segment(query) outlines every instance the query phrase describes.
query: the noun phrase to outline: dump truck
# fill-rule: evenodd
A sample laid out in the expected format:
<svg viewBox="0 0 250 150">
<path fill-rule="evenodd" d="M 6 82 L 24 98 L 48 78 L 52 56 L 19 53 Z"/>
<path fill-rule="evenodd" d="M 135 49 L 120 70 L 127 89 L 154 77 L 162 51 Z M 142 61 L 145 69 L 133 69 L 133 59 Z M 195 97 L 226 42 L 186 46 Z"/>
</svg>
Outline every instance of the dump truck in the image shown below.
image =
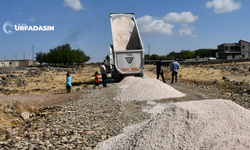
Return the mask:
<svg viewBox="0 0 250 150">
<path fill-rule="evenodd" d="M 133 13 L 111 13 L 110 16 L 111 29 L 112 37 L 113 44 L 110 44 L 109 48 L 110 52 L 110 54 L 106 56 L 105 61 L 107 69 L 107 71 L 112 73 L 111 74 L 112 78 L 117 81 L 121 80 L 124 76 L 136 76 L 143 77 L 144 55 L 144 49 L 143 45 L 135 18 Z"/>
</svg>

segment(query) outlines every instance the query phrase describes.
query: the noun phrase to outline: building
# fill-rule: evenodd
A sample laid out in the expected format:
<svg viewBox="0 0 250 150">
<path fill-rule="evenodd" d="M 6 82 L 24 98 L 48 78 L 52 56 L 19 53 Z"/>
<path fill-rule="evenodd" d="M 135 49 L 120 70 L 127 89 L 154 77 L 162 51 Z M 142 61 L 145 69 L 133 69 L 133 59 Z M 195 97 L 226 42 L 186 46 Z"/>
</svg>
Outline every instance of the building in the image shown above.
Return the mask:
<svg viewBox="0 0 250 150">
<path fill-rule="evenodd" d="M 29 59 L 25 60 L 19 60 L 19 66 L 22 67 L 35 66 L 35 61 L 31 60 L 27 60 Z M 34 63 L 34 64 L 33 65 L 33 63 Z"/>
<path fill-rule="evenodd" d="M 18 67 L 19 65 L 19 61 L 15 60 L 1 60 L 0 63 L 0 67 Z"/>
<path fill-rule="evenodd" d="M 38 63 L 35 61 L 27 59 L 23 60 L 0 60 L 0 67 L 20 67 L 18 66 L 22 67 L 37 66 Z"/>
<path fill-rule="evenodd" d="M 250 58 L 250 43 L 246 41 L 242 40 L 239 40 L 238 44 L 237 42 L 233 43 L 225 43 L 217 46 L 218 48 L 218 58 L 221 59 L 235 59 Z"/>
</svg>

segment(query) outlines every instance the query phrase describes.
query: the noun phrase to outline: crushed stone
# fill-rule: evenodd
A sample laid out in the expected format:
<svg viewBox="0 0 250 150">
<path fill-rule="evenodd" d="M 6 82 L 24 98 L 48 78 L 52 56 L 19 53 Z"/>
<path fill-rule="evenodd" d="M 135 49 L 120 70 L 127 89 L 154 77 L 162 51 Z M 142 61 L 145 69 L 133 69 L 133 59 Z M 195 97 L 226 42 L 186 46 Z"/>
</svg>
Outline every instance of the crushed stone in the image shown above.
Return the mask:
<svg viewBox="0 0 250 150">
<path fill-rule="evenodd" d="M 112 32 L 114 47 L 115 50 L 127 50 L 127 47 L 129 43 L 133 29 L 134 29 L 135 24 L 131 19 L 121 16 L 123 17 L 115 18 L 117 19 L 113 20 L 112 27 Z"/>
<path fill-rule="evenodd" d="M 229 100 L 217 99 L 212 100 L 206 100 L 170 103 L 168 105 L 163 112 L 154 115 L 149 119 L 139 124 L 124 128 L 124 133 L 98 144 L 96 149 L 106 150 L 145 149 L 154 149 L 158 150 L 165 149 L 191 149 L 195 150 L 206 149 L 218 150 L 231 149 L 242 149 L 240 150 L 250 149 L 250 110 L 244 108 Z"/>
<path fill-rule="evenodd" d="M 182 97 L 186 95 L 184 94 L 165 83 L 164 83 L 159 80 L 152 78 L 142 78 L 130 76 L 125 78 L 118 84 L 118 86 L 122 92 L 118 94 L 118 95 L 114 97 L 114 100 L 127 101 L 143 101 L 156 100 L 169 98 L 180 97 Z"/>
</svg>

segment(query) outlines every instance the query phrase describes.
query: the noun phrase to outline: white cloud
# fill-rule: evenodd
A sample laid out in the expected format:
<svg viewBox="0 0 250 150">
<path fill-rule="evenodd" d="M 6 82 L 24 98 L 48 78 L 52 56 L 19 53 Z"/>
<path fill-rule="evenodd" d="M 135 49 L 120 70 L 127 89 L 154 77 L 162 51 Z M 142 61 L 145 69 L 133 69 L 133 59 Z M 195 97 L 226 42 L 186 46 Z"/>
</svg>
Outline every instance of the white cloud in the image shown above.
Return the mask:
<svg viewBox="0 0 250 150">
<path fill-rule="evenodd" d="M 22 12 L 18 12 L 18 15 L 22 15 Z"/>
<path fill-rule="evenodd" d="M 157 19 L 147 15 L 138 19 L 137 18 L 137 23 L 140 31 L 142 34 L 159 35 L 172 35 L 173 33 L 172 29 L 174 28 L 174 25 L 172 25 L 168 23 L 164 22 L 165 21 L 161 19 Z"/>
<path fill-rule="evenodd" d="M 188 24 L 184 23 L 182 25 L 183 29 L 180 29 L 179 32 L 180 36 L 184 37 L 185 36 L 191 35 L 192 37 L 196 37 L 198 35 L 192 35 L 192 34 L 194 30 L 194 27 L 190 25 L 190 27 Z"/>
<path fill-rule="evenodd" d="M 215 14 L 216 13 L 231 12 L 235 10 L 240 9 L 241 5 L 241 3 L 239 2 L 235 3 L 237 2 L 234 2 L 234 0 L 212 0 L 214 1 L 210 1 L 206 2 L 206 8 L 210 8 L 214 7 Z"/>
<path fill-rule="evenodd" d="M 30 18 L 29 20 L 30 22 L 34 22 L 35 20 L 34 16 L 33 18 Z"/>
<path fill-rule="evenodd" d="M 86 8 L 82 7 L 81 2 L 78 0 L 65 0 L 64 2 L 64 6 L 67 6 L 75 10 L 81 10 Z"/>
<path fill-rule="evenodd" d="M 199 18 L 198 16 L 194 16 L 190 11 L 186 12 L 183 12 L 180 14 L 172 12 L 168 14 L 164 17 L 163 18 L 165 21 L 173 23 L 188 23 L 193 22 Z"/>
<path fill-rule="evenodd" d="M 194 38 L 198 36 L 199 35 L 193 34 L 192 37 L 194 37 Z"/>
</svg>

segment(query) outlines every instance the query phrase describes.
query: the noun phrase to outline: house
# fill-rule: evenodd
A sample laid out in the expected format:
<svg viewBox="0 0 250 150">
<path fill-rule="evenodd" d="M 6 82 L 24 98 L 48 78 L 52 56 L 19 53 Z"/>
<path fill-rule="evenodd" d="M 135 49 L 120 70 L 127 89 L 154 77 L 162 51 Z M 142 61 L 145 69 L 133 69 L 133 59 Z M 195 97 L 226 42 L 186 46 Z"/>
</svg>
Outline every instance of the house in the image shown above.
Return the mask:
<svg viewBox="0 0 250 150">
<path fill-rule="evenodd" d="M 245 41 L 243 40 L 239 40 L 238 44 L 237 42 L 233 43 L 225 43 L 217 46 L 218 48 L 218 58 L 221 59 L 237 59 L 246 58 L 250 58 L 250 42 Z"/>
<path fill-rule="evenodd" d="M 33 62 L 36 63 L 32 60 L 27 59 L 25 60 L 19 60 L 19 66 L 22 67 L 34 66 Z"/>
<path fill-rule="evenodd" d="M 19 65 L 19 61 L 15 60 L 1 60 L 0 63 L 0 67 L 18 67 Z"/>
<path fill-rule="evenodd" d="M 26 59 L 22 60 L 0 60 L 0 67 L 23 67 L 36 66 L 37 64 L 37 62 L 32 60 Z"/>
</svg>

